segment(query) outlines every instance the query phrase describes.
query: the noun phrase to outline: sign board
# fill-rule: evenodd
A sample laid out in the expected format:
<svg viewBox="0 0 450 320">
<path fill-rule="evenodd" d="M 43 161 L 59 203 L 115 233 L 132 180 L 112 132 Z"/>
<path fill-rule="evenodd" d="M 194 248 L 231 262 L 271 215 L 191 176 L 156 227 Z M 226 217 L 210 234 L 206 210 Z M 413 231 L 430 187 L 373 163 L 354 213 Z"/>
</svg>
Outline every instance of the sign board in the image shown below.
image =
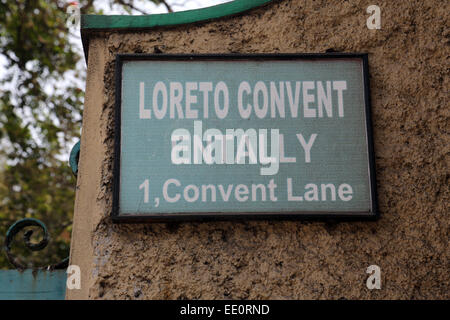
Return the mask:
<svg viewBox="0 0 450 320">
<path fill-rule="evenodd" d="M 118 221 L 166 221 L 182 219 L 266 218 L 373 218 L 377 217 L 373 149 L 370 115 L 367 54 L 273 54 L 269 55 L 116 55 L 116 98 L 113 220 Z"/>
</svg>

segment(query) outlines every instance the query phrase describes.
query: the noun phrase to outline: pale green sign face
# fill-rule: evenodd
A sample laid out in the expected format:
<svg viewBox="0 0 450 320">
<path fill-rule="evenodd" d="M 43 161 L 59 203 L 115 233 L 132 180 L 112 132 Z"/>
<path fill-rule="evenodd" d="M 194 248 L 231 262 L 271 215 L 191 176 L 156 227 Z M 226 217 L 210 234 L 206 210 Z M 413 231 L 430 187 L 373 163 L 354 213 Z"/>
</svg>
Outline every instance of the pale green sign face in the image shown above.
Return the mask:
<svg viewBox="0 0 450 320">
<path fill-rule="evenodd" d="M 364 56 L 273 56 L 263 57 L 197 56 L 193 58 L 166 56 L 134 57 L 118 56 L 118 82 L 120 91 L 117 102 L 118 119 L 117 128 L 120 133 L 117 150 L 114 217 L 192 218 L 200 216 L 215 217 L 246 215 L 295 216 L 375 216 L 375 198 L 370 143 L 370 124 L 364 64 Z"/>
</svg>

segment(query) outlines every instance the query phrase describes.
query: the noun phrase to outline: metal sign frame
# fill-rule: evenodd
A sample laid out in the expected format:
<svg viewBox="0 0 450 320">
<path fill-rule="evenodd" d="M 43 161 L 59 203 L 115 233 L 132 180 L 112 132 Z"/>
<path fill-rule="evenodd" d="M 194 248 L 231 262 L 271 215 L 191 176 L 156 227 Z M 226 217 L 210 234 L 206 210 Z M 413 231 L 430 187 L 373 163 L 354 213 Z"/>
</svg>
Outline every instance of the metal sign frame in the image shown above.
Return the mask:
<svg viewBox="0 0 450 320">
<path fill-rule="evenodd" d="M 374 153 L 374 147 L 372 127 L 369 79 L 368 53 L 314 53 L 312 54 L 117 54 L 115 66 L 115 86 L 114 149 L 113 182 L 113 204 L 111 217 L 114 222 L 124 222 L 128 223 L 145 222 L 196 221 L 226 220 L 237 219 L 290 220 L 337 220 L 341 221 L 364 220 L 375 220 L 379 218 L 376 184 L 376 175 Z M 369 179 L 371 203 L 370 210 L 366 212 L 350 212 L 346 213 L 329 211 L 324 212 L 312 211 L 294 211 L 278 213 L 236 212 L 195 213 L 195 212 L 136 214 L 131 213 L 119 214 L 120 198 L 120 166 L 121 144 L 122 68 L 124 61 L 240 61 L 244 60 L 257 61 L 303 60 L 344 59 L 361 59 L 362 63 L 366 128 L 369 166 Z"/>
</svg>

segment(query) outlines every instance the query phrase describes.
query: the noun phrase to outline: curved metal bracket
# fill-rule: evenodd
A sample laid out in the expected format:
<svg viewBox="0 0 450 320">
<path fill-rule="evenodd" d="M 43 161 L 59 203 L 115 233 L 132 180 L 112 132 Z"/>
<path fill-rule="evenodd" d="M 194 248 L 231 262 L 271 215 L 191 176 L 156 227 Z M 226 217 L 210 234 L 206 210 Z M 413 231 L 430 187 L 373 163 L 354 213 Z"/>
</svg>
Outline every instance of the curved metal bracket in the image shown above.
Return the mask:
<svg viewBox="0 0 450 320">
<path fill-rule="evenodd" d="M 69 161 L 70 166 L 74 175 L 77 176 L 78 170 L 78 166 L 80 151 L 80 141 L 78 141 L 73 147 L 70 154 Z"/>
<path fill-rule="evenodd" d="M 7 257 L 10 263 L 16 268 L 20 270 L 24 270 L 27 269 L 27 266 L 21 263 L 19 259 L 13 256 L 11 252 L 11 246 L 15 236 L 22 230 L 27 227 L 34 226 L 41 228 L 44 234 L 43 238 L 40 242 L 35 244 L 30 242 L 30 238 L 33 233 L 33 230 L 29 230 L 24 233 L 23 239 L 26 245 L 26 247 L 32 251 L 37 251 L 41 250 L 45 248 L 49 242 L 50 237 L 47 229 L 44 223 L 39 220 L 32 218 L 24 218 L 14 223 L 7 231 L 4 246 Z M 39 267 L 35 269 L 44 269 L 48 270 L 59 269 L 65 269 L 68 265 L 69 259 L 68 257 L 60 262 L 46 267 Z"/>
</svg>

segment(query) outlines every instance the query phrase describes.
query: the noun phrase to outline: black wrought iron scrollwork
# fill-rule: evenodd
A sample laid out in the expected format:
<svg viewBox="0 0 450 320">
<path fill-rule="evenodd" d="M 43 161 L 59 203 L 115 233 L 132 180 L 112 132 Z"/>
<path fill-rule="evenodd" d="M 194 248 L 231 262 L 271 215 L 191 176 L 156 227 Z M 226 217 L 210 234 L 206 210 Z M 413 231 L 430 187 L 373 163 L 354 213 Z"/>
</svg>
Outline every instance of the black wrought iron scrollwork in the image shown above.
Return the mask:
<svg viewBox="0 0 450 320">
<path fill-rule="evenodd" d="M 26 247 L 32 251 L 38 251 L 44 249 L 48 245 L 50 237 L 47 229 L 44 223 L 37 219 L 31 218 L 26 218 L 18 221 L 13 224 L 7 231 L 4 245 L 6 254 L 9 261 L 16 268 L 20 270 L 24 270 L 28 267 L 22 263 L 19 258 L 15 257 L 11 252 L 11 247 L 15 237 L 20 231 L 27 227 L 38 227 L 42 230 L 43 234 L 43 238 L 37 243 L 32 243 L 30 239 L 34 231 L 33 230 L 29 230 L 24 233 L 23 237 Z M 69 260 L 68 257 L 63 260 L 55 264 L 43 267 L 38 267 L 33 269 L 47 269 L 45 270 L 63 269 L 67 268 Z"/>
<path fill-rule="evenodd" d="M 10 263 L 16 268 L 20 270 L 24 270 L 29 268 L 21 262 L 19 258 L 15 257 L 11 252 L 11 247 L 15 237 L 22 229 L 29 227 L 39 227 L 43 233 L 43 238 L 37 243 L 32 243 L 30 239 L 34 231 L 32 230 L 25 231 L 23 237 L 26 247 L 32 251 L 36 251 L 43 250 L 48 245 L 50 238 L 48 231 L 44 223 L 38 219 L 30 218 L 24 218 L 14 223 L 7 231 L 4 246 L 7 257 Z M 69 164 L 75 177 L 78 172 L 78 165 L 80 150 L 80 142 L 77 142 L 72 149 L 70 155 Z M 44 267 L 36 267 L 33 269 L 47 269 L 45 270 L 63 269 L 67 268 L 69 263 L 69 256 L 58 263 Z"/>
</svg>

